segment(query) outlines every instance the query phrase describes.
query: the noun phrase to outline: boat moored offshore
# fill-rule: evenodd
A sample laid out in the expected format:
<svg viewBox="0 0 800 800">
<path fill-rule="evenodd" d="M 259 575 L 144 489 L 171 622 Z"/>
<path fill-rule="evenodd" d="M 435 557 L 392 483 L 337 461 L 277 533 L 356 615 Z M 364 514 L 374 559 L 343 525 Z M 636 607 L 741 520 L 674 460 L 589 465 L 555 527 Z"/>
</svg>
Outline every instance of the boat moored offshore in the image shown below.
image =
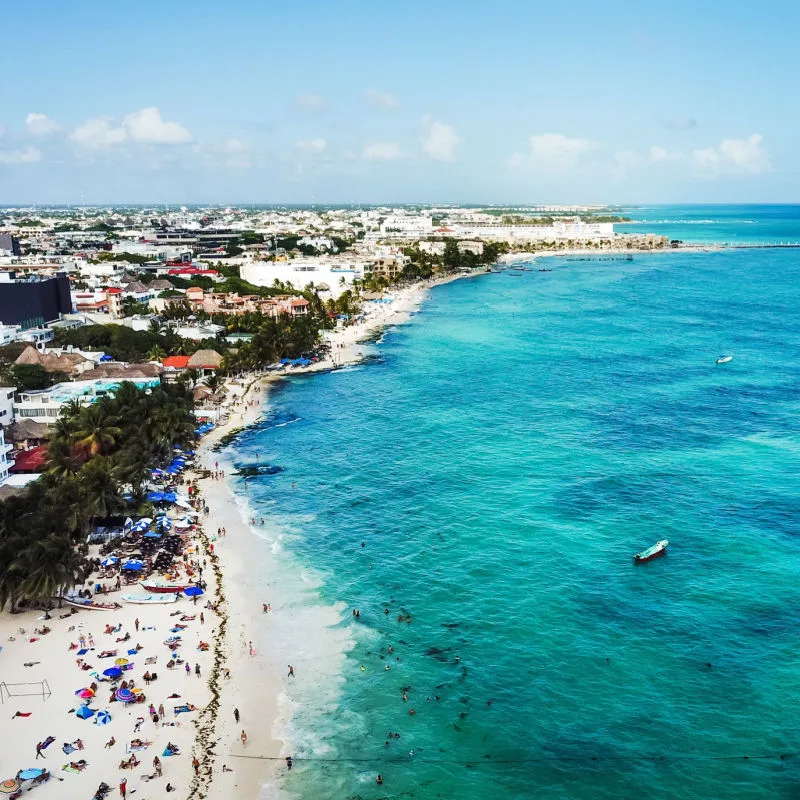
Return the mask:
<svg viewBox="0 0 800 800">
<path fill-rule="evenodd" d="M 652 546 L 638 553 L 634 557 L 634 562 L 638 564 L 647 562 L 663 555 L 664 555 L 669 544 L 669 540 L 661 540 Z"/>
</svg>

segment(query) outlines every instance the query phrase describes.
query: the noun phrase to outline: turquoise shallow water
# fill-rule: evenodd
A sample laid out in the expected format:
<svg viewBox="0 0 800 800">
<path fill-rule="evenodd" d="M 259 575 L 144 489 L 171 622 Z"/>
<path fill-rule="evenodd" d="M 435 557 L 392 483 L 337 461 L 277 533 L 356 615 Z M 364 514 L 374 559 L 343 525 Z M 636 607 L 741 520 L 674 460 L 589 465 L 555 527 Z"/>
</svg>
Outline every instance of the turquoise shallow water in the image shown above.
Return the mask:
<svg viewBox="0 0 800 800">
<path fill-rule="evenodd" d="M 436 288 L 420 314 L 376 344 L 374 360 L 362 367 L 285 383 L 274 395 L 271 413 L 227 452 L 240 463 L 267 462 L 286 470 L 249 481 L 249 504 L 284 533 L 282 548 L 317 575 L 324 600 L 347 604 L 341 623 L 354 643 L 345 661 L 343 682 L 318 705 L 307 704 L 294 721 L 298 759 L 285 787 L 301 798 L 457 797 L 630 798 L 797 798 L 800 759 L 713 760 L 709 757 L 800 752 L 800 728 L 794 712 L 800 689 L 800 455 L 797 352 L 800 347 L 800 255 L 789 250 L 639 255 L 631 262 L 574 262 L 548 258 L 549 273 L 486 275 Z M 631 554 L 665 536 L 673 543 L 665 559 L 634 568 Z M 714 365 L 721 351 L 735 354 L 730 365 Z M 388 730 L 402 734 L 387 747 Z"/>
</svg>

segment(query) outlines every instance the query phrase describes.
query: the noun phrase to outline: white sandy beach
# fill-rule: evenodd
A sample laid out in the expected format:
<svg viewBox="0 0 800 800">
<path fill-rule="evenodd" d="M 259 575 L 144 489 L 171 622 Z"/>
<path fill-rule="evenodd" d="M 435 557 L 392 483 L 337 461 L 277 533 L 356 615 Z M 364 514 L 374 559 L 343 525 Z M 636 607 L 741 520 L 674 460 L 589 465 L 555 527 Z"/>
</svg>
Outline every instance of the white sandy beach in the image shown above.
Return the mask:
<svg viewBox="0 0 800 800">
<path fill-rule="evenodd" d="M 264 585 L 253 559 L 269 558 L 270 550 L 246 522 L 227 479 L 199 478 L 198 485 L 210 513 L 199 520 L 204 531 L 194 539 L 207 588 L 196 604 L 186 597 L 172 604 L 142 606 L 121 602 L 120 594 L 144 592 L 134 584 L 98 598 L 121 603 L 115 610 L 54 610 L 45 622 L 42 611 L 0 614 L 0 734 L 5 745 L 0 756 L 1 782 L 28 768 L 47 768 L 53 777 L 34 791 L 43 798 L 92 798 L 102 781 L 117 795 L 122 777 L 127 780 L 127 792 L 141 799 L 163 797 L 168 782 L 179 797 L 252 798 L 278 795 L 275 778 L 286 770 L 285 757 L 293 752 L 286 727 L 296 701 L 291 690 L 322 675 L 313 626 L 335 626 L 343 608 L 313 608 L 313 625 L 300 608 L 286 607 L 277 587 Z M 367 304 L 362 322 L 328 334 L 332 357 L 306 368 L 289 370 L 290 375 L 329 369 L 360 360 L 367 350 L 359 343 L 382 328 L 403 322 L 420 304 L 435 281 L 388 293 L 391 304 Z M 222 421 L 198 446 L 195 468 L 216 469 L 217 458 L 212 449 L 223 435 L 260 419 L 270 383 L 284 376 L 274 374 L 230 386 Z M 131 679 L 147 698 L 143 703 L 109 702 L 112 682 L 99 679 L 118 657 L 130 660 L 121 679 Z M 99 685 L 89 707 L 110 712 L 111 721 L 103 726 L 75 716 L 83 701 L 75 695 L 94 681 Z M 182 635 L 180 654 L 190 666 L 165 667 L 171 653 L 164 642 L 170 635 Z M 148 704 L 164 707 L 164 716 L 156 725 L 148 714 Z M 287 664 L 296 668 L 299 681 L 288 690 Z M 121 770 L 120 764 L 135 752 L 139 765 Z M 37 760 L 36 745 L 49 737 L 54 739 Z M 76 655 L 80 636 L 85 636 L 88 650 L 83 657 Z M 168 741 L 178 746 L 180 755 L 163 756 Z M 82 759 L 87 763 L 81 771 L 61 768 Z M 160 757 L 163 777 L 155 777 L 154 756 Z M 175 708 L 187 703 L 198 710 L 175 714 Z M 130 742 L 139 737 L 148 745 L 131 751 Z M 80 740 L 83 748 L 67 753 L 61 749 Z M 158 679 L 145 686 L 144 671 L 156 673 Z M 219 614 L 204 607 L 208 601 L 219 604 Z M 43 636 L 33 632 L 46 623 L 51 630 Z M 201 763 L 196 776 L 191 764 L 194 754 Z M 178 623 L 186 628 L 173 630 L 182 616 L 196 618 Z M 116 656 L 99 658 L 105 650 L 116 650 Z M 262 613 L 263 602 L 270 602 L 272 613 Z M 201 640 L 210 644 L 208 651 L 197 650 Z M 246 746 L 239 740 L 242 729 L 248 734 Z M 228 535 L 217 538 L 217 530 L 224 527 Z M 234 719 L 234 708 L 240 711 L 240 723 Z M 260 642 L 272 643 L 262 651 Z M 115 641 L 129 634 L 128 642 Z"/>
</svg>

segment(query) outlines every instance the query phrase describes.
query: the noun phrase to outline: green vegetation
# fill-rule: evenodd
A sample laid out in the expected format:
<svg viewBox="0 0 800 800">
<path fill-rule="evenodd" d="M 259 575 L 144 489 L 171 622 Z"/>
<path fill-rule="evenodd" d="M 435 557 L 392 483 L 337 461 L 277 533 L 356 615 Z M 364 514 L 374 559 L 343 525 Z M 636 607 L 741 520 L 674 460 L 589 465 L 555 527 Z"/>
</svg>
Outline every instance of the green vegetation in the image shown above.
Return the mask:
<svg viewBox="0 0 800 800">
<path fill-rule="evenodd" d="M 121 261 L 139 265 L 147 263 L 153 260 L 149 257 L 142 255 L 125 252 L 116 253 L 108 252 L 102 252 L 97 254 L 95 258 L 90 260 L 91 263 L 105 262 L 110 261 Z"/>
<path fill-rule="evenodd" d="M 24 602 L 44 602 L 84 579 L 88 572 L 81 554 L 93 519 L 145 510 L 145 481 L 150 467 L 165 464 L 172 456 L 174 446 L 184 447 L 193 444 L 195 423 L 191 396 L 182 385 L 165 386 L 151 390 L 139 390 L 133 383 L 123 383 L 114 398 L 106 397 L 91 405 L 69 404 L 56 422 L 54 435 L 48 447 L 47 472 L 21 493 L 0 503 L 0 608 Z"/>
<path fill-rule="evenodd" d="M 29 218 L 23 218 L 14 222 L 19 227 L 43 227 L 44 223 L 40 221 Z"/>
</svg>

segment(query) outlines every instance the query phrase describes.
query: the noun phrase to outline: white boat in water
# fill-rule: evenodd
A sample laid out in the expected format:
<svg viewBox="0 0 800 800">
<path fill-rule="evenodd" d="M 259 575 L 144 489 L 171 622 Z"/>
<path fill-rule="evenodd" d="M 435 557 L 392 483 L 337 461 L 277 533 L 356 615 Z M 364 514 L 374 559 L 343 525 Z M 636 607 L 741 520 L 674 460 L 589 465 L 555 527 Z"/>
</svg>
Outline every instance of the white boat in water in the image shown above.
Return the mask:
<svg viewBox="0 0 800 800">
<path fill-rule="evenodd" d="M 727 363 L 731 361 L 733 357 L 733 355 L 720 355 L 716 360 L 716 364 L 723 364 Z"/>
<path fill-rule="evenodd" d="M 161 594 L 132 594 L 122 595 L 121 599 L 129 603 L 140 604 L 163 604 L 176 602 L 178 598 L 178 594 L 168 593 Z"/>
</svg>

